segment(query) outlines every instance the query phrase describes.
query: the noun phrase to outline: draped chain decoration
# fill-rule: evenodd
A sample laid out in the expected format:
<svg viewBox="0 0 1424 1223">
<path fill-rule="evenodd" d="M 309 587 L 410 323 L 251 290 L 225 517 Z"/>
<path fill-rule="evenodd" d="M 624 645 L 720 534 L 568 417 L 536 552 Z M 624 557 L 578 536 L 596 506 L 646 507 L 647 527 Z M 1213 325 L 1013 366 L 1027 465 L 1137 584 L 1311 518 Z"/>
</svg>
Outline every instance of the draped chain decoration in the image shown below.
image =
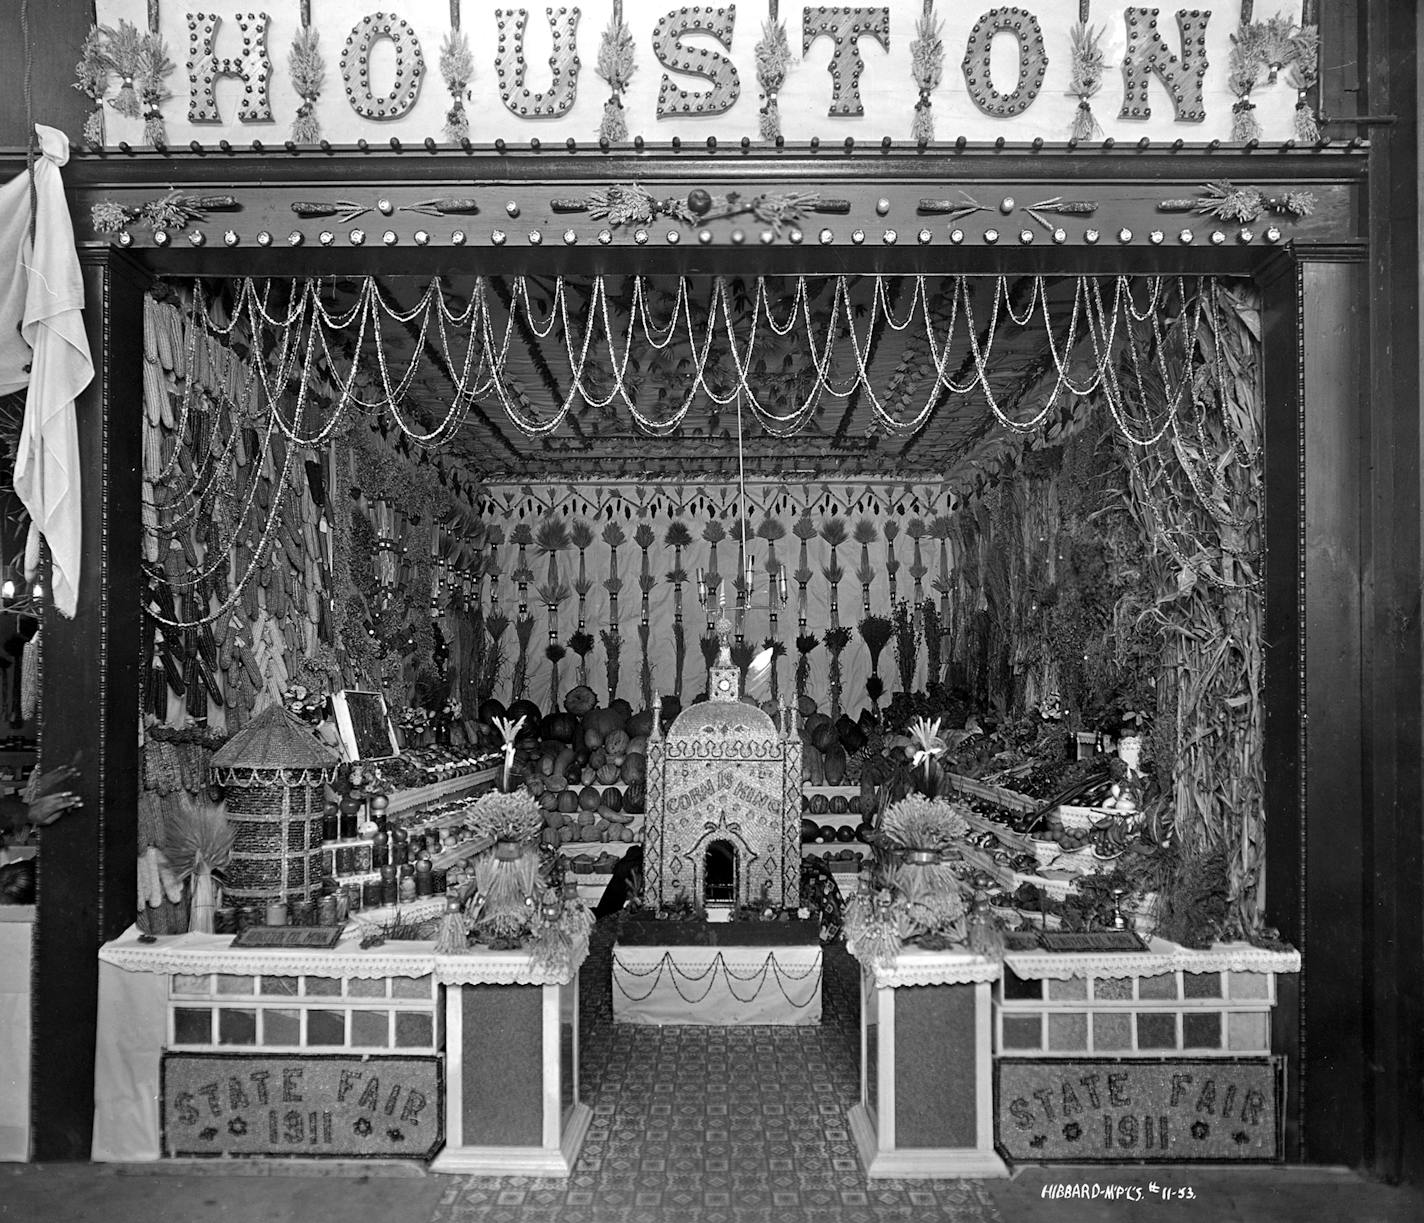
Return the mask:
<svg viewBox="0 0 1424 1223">
<path fill-rule="evenodd" d="M 1102 401 L 1131 453 L 1170 448 L 1202 505 L 1219 525 L 1236 527 L 1219 468 L 1199 441 L 1221 361 L 1212 357 L 1218 282 L 1202 277 L 858 277 L 549 279 L 521 276 L 430 282 L 406 305 L 376 280 L 237 280 L 220 301 L 198 280 L 182 288 L 183 309 L 146 317 L 146 347 L 161 343 L 184 373 L 173 405 L 161 379 L 145 376 L 145 411 L 170 427 L 164 446 L 145 440 L 145 555 L 148 574 L 176 594 L 222 591 L 221 597 L 189 599 L 183 609 L 152 607 L 152 618 L 170 628 L 191 628 L 226 617 L 270 555 L 289 493 L 299 493 L 300 455 L 324 447 L 356 422 L 377 423 L 411 453 L 438 454 L 474 416 L 488 425 L 503 417 L 527 440 L 548 440 L 581 414 L 626 412 L 641 431 L 658 438 L 677 434 L 695 407 L 741 408 L 771 438 L 791 438 L 808 428 L 824 402 L 854 400 L 867 409 L 872 432 L 912 440 L 954 397 L 971 397 L 1008 434 L 1032 436 L 1073 400 Z M 995 344 L 1026 330 L 1036 333 L 1046 374 L 1031 395 L 1009 396 L 994 378 Z M 638 368 L 656 359 L 676 364 L 675 393 L 654 409 L 639 394 Z M 878 337 L 886 331 L 900 335 L 919 378 L 871 372 Z M 556 394 L 535 387 L 513 359 L 537 341 L 557 362 Z M 224 503 L 200 555 L 175 564 L 180 542 L 218 503 Z M 258 461 L 238 480 L 233 456 L 255 444 Z M 766 373 L 769 349 L 782 360 L 781 396 Z M 1256 461 L 1246 443 L 1231 440 L 1233 457 Z M 1177 539 L 1183 561 L 1200 551 Z M 442 400 L 431 400 L 431 384 L 448 388 Z M 230 576 L 224 568 L 235 554 L 242 563 Z"/>
</svg>

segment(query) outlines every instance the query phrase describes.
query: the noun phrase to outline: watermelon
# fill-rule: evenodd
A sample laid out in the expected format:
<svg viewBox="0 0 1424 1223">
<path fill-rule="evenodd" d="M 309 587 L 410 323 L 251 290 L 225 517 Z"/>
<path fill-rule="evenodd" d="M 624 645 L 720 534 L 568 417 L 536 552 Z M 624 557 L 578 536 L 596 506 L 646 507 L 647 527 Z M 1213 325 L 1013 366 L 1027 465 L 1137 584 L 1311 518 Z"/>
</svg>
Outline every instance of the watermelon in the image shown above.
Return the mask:
<svg viewBox="0 0 1424 1223">
<path fill-rule="evenodd" d="M 855 828 L 849 825 L 844 825 L 836 830 L 836 841 L 844 843 L 853 842 L 856 838 L 856 832 Z"/>
<path fill-rule="evenodd" d="M 542 733 L 546 738 L 555 739 L 565 743 L 573 743 L 578 732 L 578 719 L 568 713 L 551 713 L 543 720 Z"/>
<path fill-rule="evenodd" d="M 829 798 L 823 793 L 817 793 L 810 796 L 810 805 L 809 810 L 814 815 L 820 815 L 829 813 Z"/>
<path fill-rule="evenodd" d="M 813 843 L 818 835 L 818 827 L 813 819 L 803 818 L 801 821 L 801 841 L 804 843 Z"/>
<path fill-rule="evenodd" d="M 583 811 L 590 812 L 596 811 L 601 803 L 601 793 L 594 785 L 586 785 L 580 791 L 578 797 L 578 805 Z"/>
<path fill-rule="evenodd" d="M 825 752 L 825 767 L 826 785 L 839 786 L 844 778 L 847 765 L 847 757 L 845 749 L 838 743 L 833 743 Z"/>
<path fill-rule="evenodd" d="M 612 785 L 602 791 L 602 805 L 610 811 L 616 813 L 621 811 L 623 803 L 623 797 L 621 791 Z"/>
<path fill-rule="evenodd" d="M 823 843 L 831 843 L 835 841 L 837 836 L 837 831 L 833 825 L 826 824 L 820 826 L 818 830 L 818 840 Z"/>
<path fill-rule="evenodd" d="M 830 797 L 830 813 L 843 815 L 849 813 L 848 797 L 840 793 Z"/>
<path fill-rule="evenodd" d="M 646 797 L 646 789 L 642 780 L 626 784 L 623 794 L 623 810 L 633 814 L 643 813 L 645 807 Z"/>
<path fill-rule="evenodd" d="M 566 814 L 572 814 L 579 809 L 579 798 L 572 790 L 566 789 L 558 794 L 557 809 Z"/>
</svg>

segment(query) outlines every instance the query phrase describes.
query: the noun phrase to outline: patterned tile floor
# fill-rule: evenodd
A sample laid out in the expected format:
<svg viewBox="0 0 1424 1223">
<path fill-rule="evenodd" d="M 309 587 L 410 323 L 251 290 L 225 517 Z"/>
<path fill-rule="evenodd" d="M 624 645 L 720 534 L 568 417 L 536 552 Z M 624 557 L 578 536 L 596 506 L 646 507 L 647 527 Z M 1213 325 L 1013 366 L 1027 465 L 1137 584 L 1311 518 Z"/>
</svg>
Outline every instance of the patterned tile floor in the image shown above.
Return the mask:
<svg viewBox="0 0 1424 1223">
<path fill-rule="evenodd" d="M 569 1181 L 524 1178 L 452 1177 L 433 1223 L 880 1223 L 884 1220 L 998 1221 L 1001 1216 L 983 1186 L 976 1182 L 880 1181 L 870 1184 L 861 1174 L 846 1114 L 859 1095 L 857 967 L 840 946 L 827 950 L 823 993 L 823 1023 L 818 1027 L 658 1027 L 612 1023 L 609 968 L 614 925 L 600 921 L 581 979 L 583 1097 L 593 1110 L 593 1124 Z"/>
</svg>

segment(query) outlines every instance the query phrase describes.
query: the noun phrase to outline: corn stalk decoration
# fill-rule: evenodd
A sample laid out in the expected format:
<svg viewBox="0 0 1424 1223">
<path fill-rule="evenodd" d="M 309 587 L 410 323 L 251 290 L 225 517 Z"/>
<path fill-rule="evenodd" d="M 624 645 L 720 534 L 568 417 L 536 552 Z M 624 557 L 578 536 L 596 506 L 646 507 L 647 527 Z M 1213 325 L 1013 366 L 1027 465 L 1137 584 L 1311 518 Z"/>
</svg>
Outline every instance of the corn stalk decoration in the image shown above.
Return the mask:
<svg viewBox="0 0 1424 1223">
<path fill-rule="evenodd" d="M 1070 140 L 1077 142 L 1092 141 L 1103 134 L 1091 107 L 1091 101 L 1101 89 L 1105 68 L 1105 57 L 1102 44 L 1104 28 L 1089 25 L 1089 0 L 1080 0 L 1079 19 L 1070 31 L 1071 69 L 1068 93 L 1077 99 L 1077 106 L 1070 129 Z"/>
<path fill-rule="evenodd" d="M 810 666 L 809 656 L 820 644 L 819 635 L 802 632 L 796 638 L 798 657 L 795 680 L 798 702 L 806 697 L 809 680 Z"/>
<path fill-rule="evenodd" d="M 707 627 L 706 632 L 716 641 L 715 630 L 722 580 L 718 570 L 717 546 L 726 536 L 726 530 L 720 521 L 714 518 L 707 523 L 702 532 L 702 537 L 709 547 L 708 565 L 704 580 L 705 587 Z"/>
<path fill-rule="evenodd" d="M 516 526 L 511 536 L 511 540 L 518 548 L 517 566 L 512 576 L 517 585 L 518 595 L 518 619 L 522 620 L 529 615 L 528 602 L 528 586 L 533 580 L 533 574 L 527 563 L 527 548 L 534 543 L 533 532 L 529 524 L 521 522 Z"/>
<path fill-rule="evenodd" d="M 572 592 L 570 586 L 562 580 L 559 568 L 559 553 L 567 549 L 570 543 L 569 531 L 563 520 L 554 516 L 542 520 L 534 535 L 536 547 L 541 555 L 548 558 L 547 581 L 536 589 L 546 607 L 548 636 L 551 646 L 559 640 L 559 608 Z"/>
<path fill-rule="evenodd" d="M 851 628 L 837 625 L 827 630 L 825 637 L 825 645 L 831 656 L 829 675 L 830 703 L 830 716 L 833 722 L 841 716 L 842 678 L 841 655 L 851 639 Z"/>
<path fill-rule="evenodd" d="M 936 19 L 933 0 L 923 0 L 922 12 L 916 23 L 914 39 L 910 42 L 912 78 L 918 90 L 911 130 L 911 139 L 922 145 L 933 141 L 935 134 L 931 97 L 932 93 L 940 85 L 944 56 L 942 33 L 942 22 Z"/>
<path fill-rule="evenodd" d="M 881 531 L 885 544 L 885 565 L 889 586 L 889 602 L 892 607 L 896 604 L 896 593 L 897 577 L 901 564 L 894 552 L 894 542 L 900 531 L 899 524 L 890 518 L 883 524 Z"/>
<path fill-rule="evenodd" d="M 700 638 L 699 645 L 704 660 L 706 675 L 705 689 L 710 695 L 711 689 L 710 672 L 720 651 L 720 639 L 716 631 L 709 631 Z"/>
<path fill-rule="evenodd" d="M 316 108 L 325 80 L 325 61 L 320 49 L 318 31 L 311 24 L 310 0 L 302 0 L 300 28 L 295 36 L 288 57 L 289 74 L 293 88 L 300 101 L 290 132 L 290 139 L 297 144 L 317 144 L 321 138 L 321 126 L 316 114 Z"/>
<path fill-rule="evenodd" d="M 616 627 L 599 631 L 605 654 L 605 669 L 609 703 L 617 698 L 620 676 L 621 637 Z"/>
<path fill-rule="evenodd" d="M 551 712 L 558 709 L 560 693 L 560 666 L 567 653 L 566 647 L 557 641 L 550 641 L 545 649 L 545 655 L 551 664 L 550 671 L 550 699 L 549 708 Z"/>
<path fill-rule="evenodd" d="M 814 519 L 808 513 L 802 516 L 793 526 L 793 532 L 799 540 L 799 560 L 798 567 L 794 575 L 798 585 L 798 631 L 804 635 L 807 627 L 808 585 L 813 575 L 809 562 L 808 542 L 817 536 L 818 532 Z"/>
<path fill-rule="evenodd" d="M 576 519 L 570 524 L 569 533 L 570 542 L 578 552 L 578 575 L 573 585 L 578 598 L 578 629 L 582 632 L 586 627 L 586 599 L 593 586 L 593 582 L 587 573 L 586 550 L 593 543 L 595 536 L 593 526 L 586 519 Z"/>
<path fill-rule="evenodd" d="M 857 577 L 862 586 L 862 615 L 870 615 L 870 588 L 874 578 L 874 572 L 870 558 L 870 546 L 878 537 L 879 533 L 873 520 L 868 517 L 862 517 L 856 524 L 853 531 L 853 538 L 860 546 L 860 561 L 857 571 Z"/>
<path fill-rule="evenodd" d="M 504 638 L 510 624 L 509 618 L 497 610 L 492 609 L 484 618 L 484 629 L 489 638 L 489 643 L 484 652 L 477 690 L 480 701 L 493 697 L 504 669 L 507 653 Z"/>
<path fill-rule="evenodd" d="M 534 619 L 525 609 L 515 622 L 515 626 L 518 649 L 511 684 L 512 699 L 519 700 L 525 696 L 528 678 L 528 653 L 535 625 Z"/>
<path fill-rule="evenodd" d="M 918 658 L 919 626 L 916 618 L 907 602 L 902 601 L 895 605 L 893 615 L 896 658 L 902 692 L 908 693 L 912 691 Z"/>
<path fill-rule="evenodd" d="M 762 35 L 754 50 L 758 83 L 761 92 L 762 102 L 759 112 L 759 133 L 764 140 L 775 142 L 782 136 L 779 106 L 779 92 L 784 83 L 792 58 L 784 21 L 779 20 L 778 0 L 769 0 L 769 15 L 762 27 Z"/>
<path fill-rule="evenodd" d="M 838 594 L 839 584 L 844 575 L 844 571 L 839 563 L 837 551 L 838 546 L 846 541 L 848 534 L 845 520 L 834 515 L 824 520 L 820 529 L 820 536 L 830 549 L 829 565 L 822 566 L 822 573 L 828 583 L 829 591 L 829 614 L 831 627 L 836 629 L 840 625 L 838 605 Z M 828 649 L 830 644 L 829 633 L 827 639 Z"/>
<path fill-rule="evenodd" d="M 913 561 L 909 571 L 914 583 L 913 602 L 917 605 L 923 601 L 923 579 L 928 571 L 922 559 L 922 540 L 928 530 L 927 525 L 921 518 L 915 517 L 910 520 L 906 532 L 913 544 Z"/>
<path fill-rule="evenodd" d="M 603 31 L 596 66 L 597 75 L 610 87 L 610 97 L 605 101 L 600 127 L 600 139 L 614 144 L 628 140 L 628 129 L 622 101 L 636 68 L 634 39 L 624 19 L 623 0 L 614 0 L 612 12 L 608 24 Z"/>
<path fill-rule="evenodd" d="M 650 606 L 650 593 L 653 588 L 653 576 L 651 570 L 649 549 L 656 540 L 656 534 L 650 523 L 642 520 L 635 530 L 633 538 L 635 543 L 641 550 L 641 567 L 639 583 L 641 594 L 641 606 L 640 621 L 643 626 L 649 624 Z"/>
</svg>

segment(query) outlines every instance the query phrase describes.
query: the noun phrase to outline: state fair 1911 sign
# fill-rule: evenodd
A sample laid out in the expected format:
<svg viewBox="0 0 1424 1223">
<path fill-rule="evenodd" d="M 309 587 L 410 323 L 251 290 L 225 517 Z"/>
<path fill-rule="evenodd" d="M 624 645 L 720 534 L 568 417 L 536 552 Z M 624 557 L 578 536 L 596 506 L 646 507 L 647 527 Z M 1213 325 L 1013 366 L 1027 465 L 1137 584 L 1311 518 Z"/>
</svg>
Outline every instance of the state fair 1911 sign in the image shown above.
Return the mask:
<svg viewBox="0 0 1424 1223">
<path fill-rule="evenodd" d="M 94 144 L 283 143 L 421 142 L 493 144 L 650 141 L 831 141 L 989 141 L 1220 140 L 1308 138 L 1314 119 L 1306 93 L 1317 75 L 1316 0 L 1236 1 L 1198 8 L 1083 0 L 1030 0 L 1000 5 L 901 0 L 879 5 L 803 5 L 776 0 L 678 7 L 663 0 L 598 0 L 547 8 L 462 0 L 394 0 L 378 10 L 366 0 L 97 0 L 97 26 L 80 67 L 78 85 L 96 104 L 85 135 Z"/>
<path fill-rule="evenodd" d="M 1281 1159 L 1283 1073 L 1281 1059 L 1171 1058 L 1160 1060 L 1118 1059 L 1005 1059 L 995 1061 L 995 1108 L 996 1145 L 1005 1158 L 1018 1162 L 1261 1162 Z"/>
<path fill-rule="evenodd" d="M 443 1144 L 443 1085 L 441 1057 L 406 1055 L 293 1055 L 166 1053 L 162 1065 L 163 1150 L 169 1157 L 232 1156 L 429 1159 Z"/>
</svg>

